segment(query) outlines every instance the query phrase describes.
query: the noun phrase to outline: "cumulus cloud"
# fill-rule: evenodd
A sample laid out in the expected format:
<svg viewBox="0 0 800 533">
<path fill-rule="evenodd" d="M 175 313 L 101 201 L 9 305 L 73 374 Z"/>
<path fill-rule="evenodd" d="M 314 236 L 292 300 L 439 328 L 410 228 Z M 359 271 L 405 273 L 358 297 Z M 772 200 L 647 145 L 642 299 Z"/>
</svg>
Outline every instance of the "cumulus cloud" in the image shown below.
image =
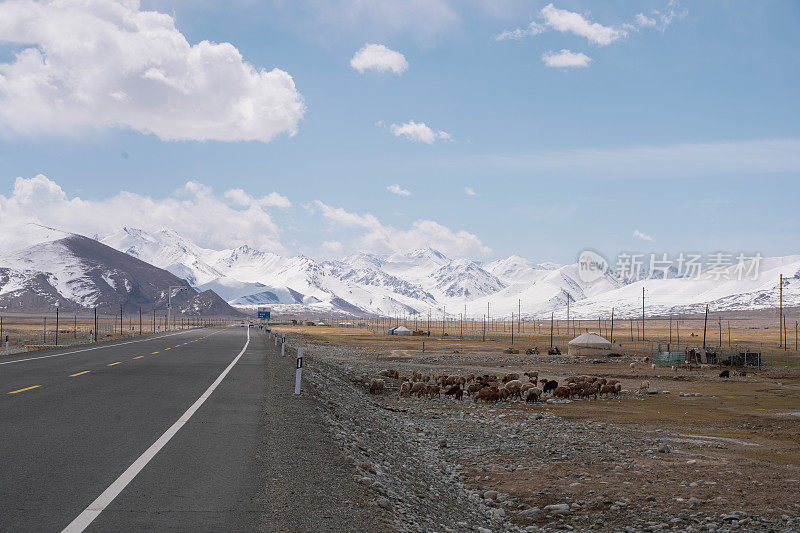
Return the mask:
<svg viewBox="0 0 800 533">
<path fill-rule="evenodd" d="M 394 185 L 387 186 L 387 190 L 393 194 L 401 196 L 410 196 L 411 194 L 409 190 L 401 188 L 398 184 L 392 184 Z"/>
<path fill-rule="evenodd" d="M 356 52 L 350 61 L 350 66 L 362 74 L 366 70 L 374 70 L 380 72 L 385 72 L 390 71 L 398 75 L 402 74 L 408 67 L 408 63 L 404 55 L 381 44 L 367 44 Z"/>
<path fill-rule="evenodd" d="M 544 7 L 540 12 L 545 25 L 557 31 L 564 32 L 570 32 L 585 38 L 591 43 L 601 46 L 605 46 L 615 41 L 625 37 L 627 34 L 624 30 L 608 26 L 604 26 L 598 23 L 589 21 L 581 14 L 557 8 L 551 3 Z"/>
<path fill-rule="evenodd" d="M 473 196 L 473 197 L 477 195 L 473 188 L 471 187 L 465 187 L 464 190 L 465 194 L 469 196 Z"/>
<path fill-rule="evenodd" d="M 18 241 L 15 229 L 27 223 L 35 223 L 89 236 L 97 234 L 104 235 L 122 226 L 134 226 L 150 231 L 170 228 L 205 247 L 226 248 L 246 243 L 266 250 L 281 253 L 285 251 L 280 241 L 280 230 L 264 207 L 256 203 L 240 203 L 243 198 L 238 192 L 223 195 L 228 201 L 220 200 L 210 187 L 194 181 L 188 181 L 170 196 L 161 199 L 124 191 L 108 198 L 91 200 L 69 195 L 55 182 L 43 175 L 30 178 L 17 177 L 9 196 L 0 195 L 0 251 L 15 249 L 27 243 Z"/>
<path fill-rule="evenodd" d="M 657 23 L 655 19 L 647 16 L 642 13 L 638 13 L 635 18 L 635 22 L 638 27 L 655 27 Z"/>
<path fill-rule="evenodd" d="M 192 46 L 177 28 L 171 15 L 141 10 L 138 0 L 95 0 L 91 2 L 15 0 L 0 3 L 0 40 L 23 46 L 10 63 L 0 63 L 0 132 L 6 135 L 27 135 L 69 136 L 109 128 L 128 128 L 167 140 L 271 141 L 278 134 L 294 135 L 306 108 L 291 76 L 286 71 L 260 69 L 245 61 L 233 44 L 202 41 Z"/>
<path fill-rule="evenodd" d="M 582 53 L 575 53 L 567 49 L 563 49 L 559 52 L 550 51 L 543 54 L 542 58 L 546 66 L 551 67 L 567 68 L 576 67 L 587 67 L 592 60 L 590 57 Z"/>
<path fill-rule="evenodd" d="M 484 245 L 477 236 L 464 230 L 455 231 L 434 221 L 422 219 L 417 220 L 407 229 L 399 229 L 382 224 L 378 218 L 369 213 L 362 215 L 330 206 L 317 199 L 314 204 L 324 218 L 331 222 L 347 227 L 362 229 L 362 233 L 356 239 L 354 249 L 376 253 L 403 252 L 430 246 L 439 250 L 446 254 L 456 256 L 488 255 L 492 250 Z"/>
<path fill-rule="evenodd" d="M 260 198 L 256 198 L 246 193 L 243 189 L 238 188 L 229 190 L 224 193 L 225 198 L 229 199 L 236 205 L 246 207 L 254 205 L 265 207 L 275 207 L 283 209 L 289 209 L 292 205 L 288 198 L 274 191 Z"/>
<path fill-rule="evenodd" d="M 322 242 L 322 248 L 326 253 L 331 254 L 341 254 L 343 250 L 343 246 L 341 242 L 334 240 L 329 241 Z"/>
<path fill-rule="evenodd" d="M 400 124 L 392 124 L 390 128 L 391 132 L 397 137 L 403 136 L 408 139 L 416 142 L 420 142 L 428 144 L 433 144 L 438 140 L 448 140 L 451 138 L 450 134 L 444 131 L 435 131 L 424 123 L 418 123 L 412 120 L 408 122 Z"/>
<path fill-rule="evenodd" d="M 655 242 L 655 239 L 651 236 L 636 229 L 633 233 L 633 237 L 642 240 L 651 242 Z"/>
</svg>

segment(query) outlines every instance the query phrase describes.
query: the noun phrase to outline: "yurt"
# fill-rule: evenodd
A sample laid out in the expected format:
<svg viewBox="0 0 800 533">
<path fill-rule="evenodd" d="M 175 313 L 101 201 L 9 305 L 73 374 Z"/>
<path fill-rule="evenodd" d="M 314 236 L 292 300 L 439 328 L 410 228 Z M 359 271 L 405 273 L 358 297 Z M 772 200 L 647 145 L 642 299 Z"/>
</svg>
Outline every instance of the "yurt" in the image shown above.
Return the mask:
<svg viewBox="0 0 800 533">
<path fill-rule="evenodd" d="M 390 335 L 410 335 L 411 331 L 409 329 L 404 326 L 398 326 L 390 329 L 389 332 Z"/>
<path fill-rule="evenodd" d="M 612 350 L 612 346 L 611 342 L 605 339 L 598 334 L 593 332 L 586 332 L 568 342 L 568 355 L 583 356 L 606 356 L 610 354 Z"/>
</svg>

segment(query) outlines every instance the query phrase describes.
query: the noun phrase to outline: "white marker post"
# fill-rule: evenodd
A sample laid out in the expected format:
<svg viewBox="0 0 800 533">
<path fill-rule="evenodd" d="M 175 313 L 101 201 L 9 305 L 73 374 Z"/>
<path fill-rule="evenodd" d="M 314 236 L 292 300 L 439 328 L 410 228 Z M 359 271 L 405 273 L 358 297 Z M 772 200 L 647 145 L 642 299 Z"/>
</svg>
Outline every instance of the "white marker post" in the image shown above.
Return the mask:
<svg viewBox="0 0 800 533">
<path fill-rule="evenodd" d="M 298 348 L 297 351 L 296 368 L 295 395 L 299 395 L 300 393 L 301 377 L 302 369 L 303 353 L 302 348 Z"/>
<path fill-rule="evenodd" d="M 281 356 L 284 357 L 285 355 L 285 341 L 281 343 Z"/>
<path fill-rule="evenodd" d="M 278 342 L 278 340 L 277 333 L 274 339 L 274 345 L 277 346 Z"/>
</svg>

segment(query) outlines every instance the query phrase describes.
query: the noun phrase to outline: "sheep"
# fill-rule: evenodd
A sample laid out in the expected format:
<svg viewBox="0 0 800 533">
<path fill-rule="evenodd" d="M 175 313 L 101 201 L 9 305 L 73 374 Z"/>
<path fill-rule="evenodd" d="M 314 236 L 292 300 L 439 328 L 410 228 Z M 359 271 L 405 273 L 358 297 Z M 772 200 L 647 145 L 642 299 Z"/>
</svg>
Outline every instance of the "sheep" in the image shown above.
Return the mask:
<svg viewBox="0 0 800 533">
<path fill-rule="evenodd" d="M 611 379 L 606 382 L 606 385 L 610 385 L 612 386 L 617 384 L 618 382 L 619 384 L 619 380 L 615 379 Z"/>
<path fill-rule="evenodd" d="M 380 376 L 387 377 L 395 379 L 399 379 L 399 372 L 396 370 L 392 370 L 388 369 L 380 372 L 379 373 Z"/>
<path fill-rule="evenodd" d="M 505 386 L 498 388 L 499 395 L 501 400 L 505 400 L 509 397 L 510 393 L 510 392 Z"/>
<path fill-rule="evenodd" d="M 520 393 L 525 394 L 529 389 L 537 387 L 534 383 L 530 382 L 526 383 L 524 383 L 520 388 Z"/>
<path fill-rule="evenodd" d="M 437 385 L 428 385 L 426 389 L 426 391 L 430 398 L 433 399 L 435 395 L 436 397 L 440 397 L 440 387 Z"/>
<path fill-rule="evenodd" d="M 500 400 L 500 395 L 498 387 L 485 387 L 480 390 L 474 397 L 474 402 L 477 404 L 479 400 L 483 400 L 485 402 L 490 402 L 495 403 Z"/>
<path fill-rule="evenodd" d="M 596 401 L 598 398 L 598 393 L 600 392 L 600 388 L 598 384 L 592 384 L 581 391 L 581 397 L 584 398 L 589 399 L 590 396 L 593 396 Z"/>
<path fill-rule="evenodd" d="M 370 394 L 382 394 L 384 389 L 385 383 L 383 379 L 373 379 L 370 381 L 369 390 Z"/>
<path fill-rule="evenodd" d="M 523 385 L 521 381 L 517 379 L 518 380 L 512 380 L 506 383 L 505 387 L 508 392 L 510 396 L 516 397 L 521 399 L 521 389 L 522 385 Z"/>
<path fill-rule="evenodd" d="M 411 395 L 411 390 L 412 384 L 408 381 L 404 381 L 401 385 L 399 392 L 399 395 L 402 397 Z"/>
<path fill-rule="evenodd" d="M 558 386 L 558 382 L 555 380 L 549 380 L 544 384 L 543 389 L 543 393 L 546 393 L 550 391 L 554 391 Z"/>
<path fill-rule="evenodd" d="M 410 389 L 410 394 L 415 394 L 419 397 L 421 397 L 425 390 L 426 386 L 424 383 L 419 382 L 415 382 L 412 386 L 411 391 Z"/>
<path fill-rule="evenodd" d="M 603 385 L 600 390 L 599 392 L 600 396 L 612 394 L 610 395 L 616 395 L 616 390 L 614 385 Z"/>
<path fill-rule="evenodd" d="M 719 375 L 720 378 L 726 378 L 730 377 L 730 371 L 726 369 L 726 370 L 721 371 Z"/>
<path fill-rule="evenodd" d="M 542 390 L 538 388 L 534 387 L 529 389 L 526 396 L 526 402 L 531 403 L 537 403 L 542 394 Z"/>
<path fill-rule="evenodd" d="M 476 383 L 472 383 L 467 387 L 466 391 L 468 395 L 472 395 L 476 393 L 482 389 L 483 388 L 480 384 Z"/>
<path fill-rule="evenodd" d="M 654 364 L 649 365 L 651 366 L 651 369 L 655 369 L 656 367 L 656 365 Z"/>
<path fill-rule="evenodd" d="M 466 382 L 470 383 L 474 381 L 475 379 L 475 375 L 471 373 L 469 374 L 468 374 L 466 378 Z"/>
<path fill-rule="evenodd" d="M 555 388 L 553 392 L 553 396 L 557 398 L 569 398 L 571 395 L 571 388 L 564 386 L 560 386 Z"/>
<path fill-rule="evenodd" d="M 635 373 L 635 363 L 630 363 L 629 368 L 630 366 L 630 371 L 631 373 Z"/>
<path fill-rule="evenodd" d="M 508 373 L 502 379 L 503 383 L 507 383 L 513 380 L 519 380 L 519 374 L 513 373 Z"/>
<path fill-rule="evenodd" d="M 616 394 L 620 394 L 622 387 L 621 383 L 615 383 L 614 386 L 615 392 Z"/>
<path fill-rule="evenodd" d="M 646 380 L 641 382 L 640 389 L 646 389 L 650 388 L 650 384 L 649 381 Z"/>
<path fill-rule="evenodd" d="M 464 390 L 458 385 L 453 385 L 445 391 L 445 396 L 454 396 L 456 400 L 461 400 Z"/>
<path fill-rule="evenodd" d="M 532 383 L 535 383 L 538 379 L 538 372 L 534 371 L 524 372 L 524 376 L 527 376 Z"/>
</svg>

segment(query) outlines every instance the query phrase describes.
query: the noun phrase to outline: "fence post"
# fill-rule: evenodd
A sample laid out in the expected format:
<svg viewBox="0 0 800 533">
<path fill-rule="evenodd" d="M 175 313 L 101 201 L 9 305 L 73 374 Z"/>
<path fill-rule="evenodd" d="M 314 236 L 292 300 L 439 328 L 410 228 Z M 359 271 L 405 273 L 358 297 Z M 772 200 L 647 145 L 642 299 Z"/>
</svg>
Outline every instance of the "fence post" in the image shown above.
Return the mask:
<svg viewBox="0 0 800 533">
<path fill-rule="evenodd" d="M 303 356 L 303 352 L 302 348 L 297 348 L 296 369 L 296 373 L 295 388 L 294 395 L 300 395 L 301 379 L 302 368 Z"/>
</svg>

